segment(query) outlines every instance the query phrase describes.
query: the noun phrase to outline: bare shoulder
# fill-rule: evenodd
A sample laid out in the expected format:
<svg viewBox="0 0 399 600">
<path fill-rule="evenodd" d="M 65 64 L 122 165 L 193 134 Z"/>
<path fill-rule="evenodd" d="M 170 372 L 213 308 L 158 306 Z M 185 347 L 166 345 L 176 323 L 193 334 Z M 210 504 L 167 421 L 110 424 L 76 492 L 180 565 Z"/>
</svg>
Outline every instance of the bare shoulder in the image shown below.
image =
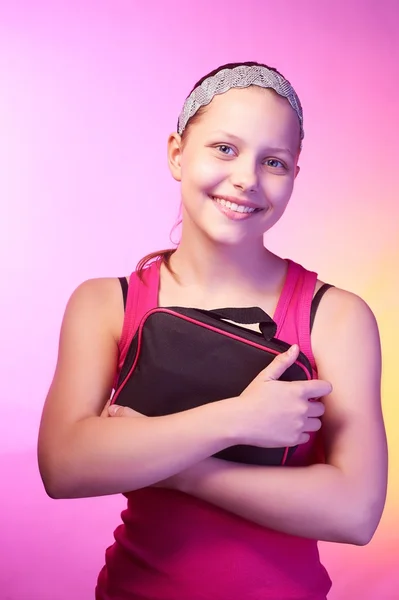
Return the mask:
<svg viewBox="0 0 399 600">
<path fill-rule="evenodd" d="M 71 319 L 76 320 L 85 319 L 95 320 L 100 323 L 103 329 L 108 331 L 117 343 L 119 340 L 123 323 L 124 312 L 123 305 L 123 299 L 120 282 L 116 277 L 95 278 L 84 281 L 73 291 L 68 301 L 64 317 L 64 325 L 68 323 Z"/>
<path fill-rule="evenodd" d="M 315 319 L 314 332 L 315 343 L 333 330 L 343 333 L 346 330 L 353 333 L 356 330 L 360 330 L 359 335 L 365 329 L 364 333 L 367 335 L 379 333 L 376 319 L 372 310 L 365 300 L 356 294 L 340 288 L 332 287 L 326 291 L 317 311 Z M 322 287 L 323 283 L 318 281 L 316 291 Z"/>
</svg>

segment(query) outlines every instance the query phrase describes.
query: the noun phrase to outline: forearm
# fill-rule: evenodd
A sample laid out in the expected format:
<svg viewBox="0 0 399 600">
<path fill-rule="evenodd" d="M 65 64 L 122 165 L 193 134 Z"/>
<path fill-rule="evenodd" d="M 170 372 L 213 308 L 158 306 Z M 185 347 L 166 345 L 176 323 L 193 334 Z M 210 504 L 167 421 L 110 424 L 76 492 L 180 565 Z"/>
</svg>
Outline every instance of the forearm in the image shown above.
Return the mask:
<svg viewBox="0 0 399 600">
<path fill-rule="evenodd" d="M 359 544 L 366 544 L 371 534 L 368 530 L 367 515 L 362 514 L 360 507 L 355 505 L 353 494 L 344 475 L 338 468 L 328 465 L 314 465 L 307 467 L 263 467 L 237 464 L 211 458 L 176 478 L 181 483 L 176 486 L 188 494 L 193 495 L 258 524 L 287 534 L 326 541 Z"/>
<path fill-rule="evenodd" d="M 145 487 L 171 476 L 231 445 L 229 422 L 234 411 L 229 410 L 230 402 L 226 400 L 169 416 L 150 418 L 112 418 L 92 417 L 84 419 L 70 427 L 68 431 L 57 440 L 53 439 L 39 445 L 39 464 L 45 486 L 50 496 L 57 498 L 86 497 L 122 493 Z"/>
</svg>

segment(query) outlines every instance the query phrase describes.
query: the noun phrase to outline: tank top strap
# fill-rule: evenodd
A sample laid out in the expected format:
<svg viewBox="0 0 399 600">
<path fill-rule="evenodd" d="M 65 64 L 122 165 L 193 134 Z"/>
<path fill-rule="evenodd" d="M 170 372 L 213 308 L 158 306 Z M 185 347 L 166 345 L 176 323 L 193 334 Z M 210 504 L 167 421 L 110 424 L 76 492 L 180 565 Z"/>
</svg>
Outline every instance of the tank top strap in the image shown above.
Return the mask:
<svg viewBox="0 0 399 600">
<path fill-rule="evenodd" d="M 302 351 L 309 359 L 315 371 L 316 371 L 316 365 L 311 343 L 311 312 L 313 299 L 317 281 L 317 273 L 305 269 L 301 266 L 302 274 L 302 287 L 300 295 L 298 299 L 297 308 L 298 330 L 299 345 Z"/>
<path fill-rule="evenodd" d="M 292 298 L 294 294 L 300 274 L 300 266 L 290 259 L 286 259 L 287 264 L 288 262 L 286 277 L 273 317 L 273 318 L 277 325 L 277 329 L 276 338 L 280 338 L 280 334 L 288 312 Z"/>
<path fill-rule="evenodd" d="M 144 315 L 150 310 L 158 305 L 158 298 L 160 271 L 160 261 L 156 261 L 142 271 L 142 281 L 138 276 L 137 272 L 133 272 L 130 277 L 129 281 L 126 304 L 123 326 L 121 336 L 119 343 L 119 351 L 118 372 L 123 364 L 129 347 L 132 340 Z"/>
<path fill-rule="evenodd" d="M 286 280 L 275 312 L 274 319 L 277 324 L 277 330 L 276 337 L 291 344 L 298 344 L 302 352 L 308 357 L 314 370 L 316 371 L 316 366 L 311 344 L 311 339 L 310 335 L 311 331 L 311 309 L 314 292 L 317 280 L 317 274 L 306 269 L 293 261 L 289 260 Z"/>
</svg>

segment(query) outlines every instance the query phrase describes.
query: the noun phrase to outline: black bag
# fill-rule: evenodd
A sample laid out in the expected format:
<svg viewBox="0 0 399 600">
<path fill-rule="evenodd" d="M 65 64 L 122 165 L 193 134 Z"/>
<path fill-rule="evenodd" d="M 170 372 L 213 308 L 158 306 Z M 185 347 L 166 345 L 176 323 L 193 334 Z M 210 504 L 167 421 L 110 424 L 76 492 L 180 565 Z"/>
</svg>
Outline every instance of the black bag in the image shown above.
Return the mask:
<svg viewBox="0 0 399 600">
<path fill-rule="evenodd" d="M 187 410 L 204 404 L 240 395 L 253 379 L 279 354 L 289 349 L 289 344 L 274 338 L 278 325 L 260 308 L 227 308 L 209 311 L 182 307 L 157 307 L 145 314 L 131 343 L 117 383 L 112 403 L 127 406 L 147 416 L 161 416 Z M 216 454 L 218 458 L 241 463 L 261 465 L 283 465 L 297 448 L 268 448 L 240 445 L 228 448 Z M 312 379 L 312 367 L 306 356 L 300 352 L 297 362 L 288 368 L 280 379 L 287 381 Z M 259 323 L 260 333 L 237 325 Z"/>
</svg>

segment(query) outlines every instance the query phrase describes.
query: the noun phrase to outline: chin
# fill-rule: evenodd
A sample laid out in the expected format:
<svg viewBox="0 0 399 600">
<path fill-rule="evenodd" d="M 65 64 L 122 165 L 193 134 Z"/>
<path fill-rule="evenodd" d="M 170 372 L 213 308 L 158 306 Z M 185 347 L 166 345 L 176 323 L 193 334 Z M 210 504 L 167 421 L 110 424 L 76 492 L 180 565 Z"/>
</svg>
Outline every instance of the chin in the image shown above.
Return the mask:
<svg viewBox="0 0 399 600">
<path fill-rule="evenodd" d="M 216 226 L 214 227 L 207 227 L 202 229 L 203 233 L 209 241 L 219 247 L 223 246 L 227 248 L 250 243 L 256 238 L 263 239 L 263 232 L 258 231 L 256 232 L 234 231 L 229 227 L 224 227 Z"/>
<path fill-rule="evenodd" d="M 245 244 L 249 246 L 258 240 L 263 244 L 263 238 L 265 233 L 275 224 L 276 220 L 269 215 L 268 218 L 262 219 L 262 221 L 257 223 L 237 223 L 228 222 L 224 223 L 216 222 L 204 224 L 201 228 L 206 237 L 212 242 L 218 245 L 229 247 Z"/>
</svg>

